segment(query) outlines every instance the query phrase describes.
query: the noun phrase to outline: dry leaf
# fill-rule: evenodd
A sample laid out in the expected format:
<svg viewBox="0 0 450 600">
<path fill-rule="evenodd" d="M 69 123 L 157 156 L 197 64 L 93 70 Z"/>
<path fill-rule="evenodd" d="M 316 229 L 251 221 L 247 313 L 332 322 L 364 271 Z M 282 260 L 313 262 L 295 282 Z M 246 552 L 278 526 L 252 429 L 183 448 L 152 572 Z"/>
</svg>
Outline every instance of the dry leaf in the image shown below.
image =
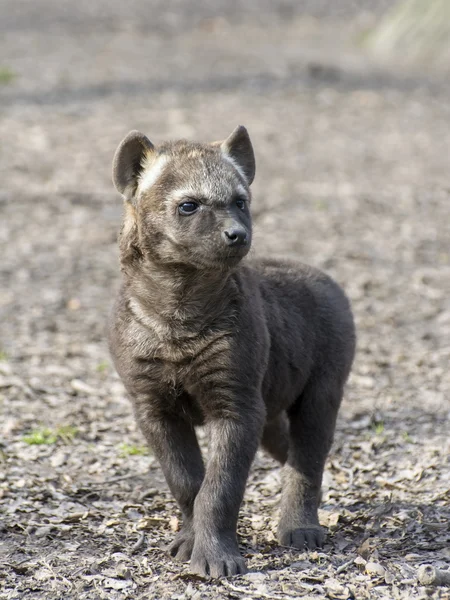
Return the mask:
<svg viewBox="0 0 450 600">
<path fill-rule="evenodd" d="M 173 515 L 172 517 L 171 515 L 169 522 L 169 526 L 172 532 L 176 532 L 179 531 L 180 522 L 179 521 L 178 517 Z"/>
<path fill-rule="evenodd" d="M 167 523 L 167 518 L 153 517 L 144 517 L 137 522 L 136 527 L 137 530 L 149 530 Z"/>
</svg>

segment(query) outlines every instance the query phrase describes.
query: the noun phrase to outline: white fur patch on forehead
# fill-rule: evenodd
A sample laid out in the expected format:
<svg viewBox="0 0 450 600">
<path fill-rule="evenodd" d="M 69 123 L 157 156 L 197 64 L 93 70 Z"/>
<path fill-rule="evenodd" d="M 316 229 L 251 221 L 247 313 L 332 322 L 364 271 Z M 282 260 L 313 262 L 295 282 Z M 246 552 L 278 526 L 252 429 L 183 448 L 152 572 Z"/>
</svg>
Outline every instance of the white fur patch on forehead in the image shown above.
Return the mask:
<svg viewBox="0 0 450 600">
<path fill-rule="evenodd" d="M 249 194 L 248 192 L 243 185 L 239 184 L 236 187 L 236 191 L 239 195 L 240 196 L 244 198 L 249 199 Z"/>
<path fill-rule="evenodd" d="M 234 168 L 240 176 L 245 182 L 248 182 L 247 178 L 243 170 L 240 165 L 238 165 L 236 161 L 230 156 L 224 152 L 222 150 L 221 154 L 223 159 L 234 167 Z"/>
<path fill-rule="evenodd" d="M 186 187 L 175 189 L 166 197 L 170 201 L 178 202 L 189 197 L 194 200 L 206 198 L 207 199 L 214 199 L 220 203 L 227 204 L 227 198 L 231 198 L 231 194 L 235 191 L 240 196 L 247 200 L 250 200 L 250 195 L 247 189 L 241 184 L 237 184 L 233 191 L 231 187 L 227 190 L 219 186 L 218 190 L 214 186 L 214 184 L 205 180 L 200 187 Z M 223 192 L 225 192 L 225 196 L 222 196 Z"/>
<path fill-rule="evenodd" d="M 138 190 L 141 191 L 150 189 L 156 182 L 161 175 L 165 167 L 169 161 L 169 157 L 163 154 L 154 159 L 154 157 L 150 155 L 144 158 L 142 166 L 143 168 L 142 173 L 139 179 Z"/>
<path fill-rule="evenodd" d="M 169 195 L 169 199 L 176 201 L 182 200 L 184 198 L 191 198 L 196 199 L 203 190 L 195 189 L 192 187 L 182 188 L 174 189 Z"/>
</svg>

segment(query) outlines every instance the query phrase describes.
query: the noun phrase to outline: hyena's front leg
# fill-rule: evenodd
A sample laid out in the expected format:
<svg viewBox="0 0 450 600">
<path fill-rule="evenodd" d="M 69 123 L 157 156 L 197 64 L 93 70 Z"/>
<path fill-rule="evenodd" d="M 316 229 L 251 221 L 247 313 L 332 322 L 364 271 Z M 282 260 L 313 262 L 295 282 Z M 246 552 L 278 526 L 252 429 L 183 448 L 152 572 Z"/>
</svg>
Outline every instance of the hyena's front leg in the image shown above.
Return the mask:
<svg viewBox="0 0 450 600">
<path fill-rule="evenodd" d="M 172 414 L 150 414 L 151 399 L 141 398 L 135 403 L 137 420 L 150 446 L 160 463 L 168 485 L 180 508 L 183 518 L 182 528 L 168 548 L 169 553 L 178 560 L 186 561 L 190 559 L 194 543 L 194 528 L 193 520 L 194 502 L 203 482 L 204 474 L 204 467 L 202 457 L 193 425 L 184 419 Z"/>
<path fill-rule="evenodd" d="M 264 407 L 260 398 L 253 398 L 251 403 L 244 400 L 237 416 L 230 416 L 225 409 L 222 416 L 214 416 L 208 423 L 210 445 L 209 456 L 204 481 L 195 501 L 194 514 L 195 542 L 191 560 L 191 572 L 214 577 L 228 576 L 245 572 L 245 563 L 239 552 L 236 530 L 239 510 L 243 497 L 248 473 L 259 443 L 263 427 Z M 250 410 L 241 407 L 253 405 Z"/>
</svg>

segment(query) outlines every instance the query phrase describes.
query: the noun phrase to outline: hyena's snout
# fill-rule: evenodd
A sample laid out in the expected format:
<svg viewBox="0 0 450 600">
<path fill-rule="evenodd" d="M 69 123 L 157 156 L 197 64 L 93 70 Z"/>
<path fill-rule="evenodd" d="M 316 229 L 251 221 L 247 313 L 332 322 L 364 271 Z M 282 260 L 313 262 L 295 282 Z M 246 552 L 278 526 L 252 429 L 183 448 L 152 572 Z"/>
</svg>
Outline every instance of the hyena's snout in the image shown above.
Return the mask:
<svg viewBox="0 0 450 600">
<path fill-rule="evenodd" d="M 230 247 L 237 248 L 242 248 L 248 245 L 250 236 L 247 231 L 243 226 L 237 225 L 233 225 L 226 228 L 222 231 L 222 238 L 226 245 Z"/>
<path fill-rule="evenodd" d="M 251 244 L 251 222 L 249 218 L 247 223 L 245 218 L 240 218 L 240 215 L 233 214 L 229 214 L 218 222 L 222 249 L 228 254 L 244 256 L 248 251 Z"/>
</svg>

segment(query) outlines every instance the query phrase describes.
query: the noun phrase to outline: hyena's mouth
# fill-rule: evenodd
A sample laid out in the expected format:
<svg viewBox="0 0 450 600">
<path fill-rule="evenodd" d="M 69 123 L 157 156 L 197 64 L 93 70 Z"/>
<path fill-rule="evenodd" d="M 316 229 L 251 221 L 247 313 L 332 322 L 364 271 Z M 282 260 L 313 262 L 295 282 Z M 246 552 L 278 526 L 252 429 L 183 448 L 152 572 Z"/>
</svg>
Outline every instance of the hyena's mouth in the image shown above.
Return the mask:
<svg viewBox="0 0 450 600">
<path fill-rule="evenodd" d="M 245 257 L 248 253 L 250 249 L 250 243 L 244 244 L 246 245 L 235 247 L 230 247 L 222 250 L 218 256 L 217 255 L 217 260 L 222 260 L 225 262 L 229 262 L 238 261 Z"/>
<path fill-rule="evenodd" d="M 228 270 L 238 265 L 248 252 L 249 248 L 236 249 L 236 250 L 220 253 L 214 253 L 199 255 L 194 260 L 198 268 L 221 270 L 224 269 Z"/>
<path fill-rule="evenodd" d="M 247 255 L 249 251 L 249 247 L 248 247 L 237 250 L 233 252 L 229 252 L 225 255 L 223 256 L 223 260 L 227 261 L 228 262 L 238 261 L 242 259 Z"/>
</svg>

